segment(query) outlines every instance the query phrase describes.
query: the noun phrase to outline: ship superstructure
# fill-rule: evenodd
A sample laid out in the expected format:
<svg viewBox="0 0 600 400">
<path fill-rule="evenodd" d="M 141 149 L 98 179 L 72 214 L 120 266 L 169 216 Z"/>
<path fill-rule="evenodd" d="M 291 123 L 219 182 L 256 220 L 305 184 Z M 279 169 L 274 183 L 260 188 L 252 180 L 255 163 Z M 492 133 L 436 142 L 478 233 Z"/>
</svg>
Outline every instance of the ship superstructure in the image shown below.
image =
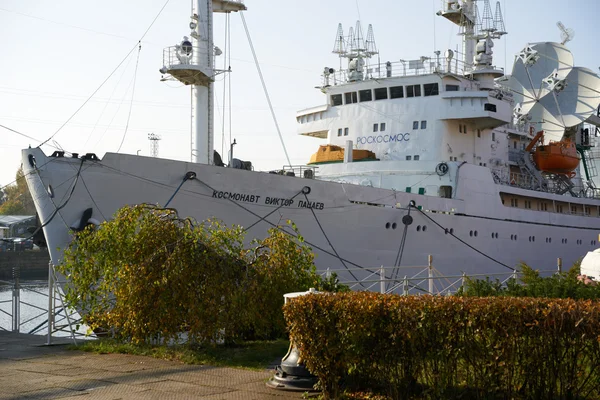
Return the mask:
<svg viewBox="0 0 600 400">
<path fill-rule="evenodd" d="M 53 262 L 60 263 L 61 251 L 71 240 L 70 230 L 110 218 L 122 205 L 142 203 L 166 204 L 200 221 L 210 217 L 246 227 L 249 238 L 259 237 L 288 219 L 295 222 L 308 245 L 314 249 L 319 270 L 336 269 L 344 281 L 369 278 L 380 266 L 391 267 L 388 278 L 397 279 L 399 267 L 423 265 L 430 254 L 441 274 L 510 272 L 522 261 L 538 268 L 551 267 L 559 256 L 568 265 L 597 244 L 600 227 L 600 202 L 594 183 L 594 124 L 600 120 L 594 113 L 600 103 L 600 78 L 569 63 L 548 71 L 549 52 L 568 53 L 563 43 L 529 44 L 517 60 L 509 78 L 493 64 L 493 41 L 506 33 L 499 5 L 493 15 L 489 1 L 443 1 L 439 15 L 458 25 L 463 36 L 462 50 L 437 51 L 429 58 L 371 63 L 377 51 L 373 27 L 369 26 L 365 37 L 359 22 L 346 36 L 339 25 L 333 47 L 347 67 L 325 67 L 321 87 L 326 103 L 297 113 L 298 133 L 325 141 L 303 166 L 285 166 L 281 171 L 257 172 L 249 164 L 230 161 L 227 168 L 213 160 L 211 89 L 216 72 L 211 59 L 217 53 L 209 33 L 213 11 L 233 12 L 246 9 L 242 2 L 228 1 L 198 2 L 189 25 L 192 32 L 176 46 L 166 49 L 161 73 L 195 87 L 192 163 L 112 153 L 102 156 L 57 152 L 47 157 L 39 148 L 23 150 L 24 169 L 43 224 Z M 574 106 L 569 88 L 579 87 L 581 81 L 588 87 L 584 107 Z M 525 92 L 520 85 L 521 71 L 539 79 L 540 91 Z"/>
</svg>

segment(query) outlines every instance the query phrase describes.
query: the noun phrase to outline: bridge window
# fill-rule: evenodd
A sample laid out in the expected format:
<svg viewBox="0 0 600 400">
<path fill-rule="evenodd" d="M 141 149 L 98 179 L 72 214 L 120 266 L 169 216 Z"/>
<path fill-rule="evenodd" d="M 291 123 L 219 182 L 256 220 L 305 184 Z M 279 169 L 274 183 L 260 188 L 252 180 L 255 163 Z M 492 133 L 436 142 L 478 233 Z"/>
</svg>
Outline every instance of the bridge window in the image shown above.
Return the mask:
<svg viewBox="0 0 600 400">
<path fill-rule="evenodd" d="M 338 136 L 342 136 L 342 128 L 339 128 L 338 131 Z"/>
<path fill-rule="evenodd" d="M 431 83 L 429 84 L 424 84 L 423 86 L 424 92 L 424 96 L 432 96 L 439 95 L 439 88 L 438 83 Z"/>
<path fill-rule="evenodd" d="M 406 159 L 407 161 L 411 161 L 412 160 L 412 156 L 408 155 L 407 154 Z"/>
<path fill-rule="evenodd" d="M 344 129 L 344 136 L 348 136 L 349 132 L 349 128 L 347 127 L 345 128 Z"/>
<path fill-rule="evenodd" d="M 342 95 L 341 94 L 337 94 L 335 95 L 331 95 L 331 102 L 332 106 L 339 106 L 343 104 L 342 97 Z"/>
<path fill-rule="evenodd" d="M 413 159 L 416 161 L 418 161 L 420 158 L 420 156 L 418 155 L 414 155 Z"/>
<path fill-rule="evenodd" d="M 373 132 L 378 132 L 379 124 L 375 123 L 373 126 Z"/>
<path fill-rule="evenodd" d="M 413 97 L 420 97 L 421 95 L 421 86 L 419 85 L 407 85 L 406 88 L 406 97 L 410 98 Z"/>
<path fill-rule="evenodd" d="M 452 91 L 459 91 L 459 85 L 455 85 L 447 84 L 445 88 L 447 89 L 445 90 L 449 92 Z"/>
<path fill-rule="evenodd" d="M 374 88 L 375 100 L 380 100 L 389 98 L 388 97 L 387 88 L 376 88 L 375 90 Z"/>
<path fill-rule="evenodd" d="M 344 94 L 345 98 L 345 104 L 348 104 L 357 103 L 357 93 L 355 92 L 348 92 Z"/>
<path fill-rule="evenodd" d="M 363 90 L 359 91 L 359 96 L 360 102 L 371 101 L 372 101 L 372 91 L 369 89 L 365 90 Z"/>
<path fill-rule="evenodd" d="M 439 196 L 442 198 L 451 198 L 452 196 L 452 186 L 440 186 L 439 191 Z"/>
<path fill-rule="evenodd" d="M 419 121 L 413 121 L 413 130 L 419 129 Z"/>
<path fill-rule="evenodd" d="M 381 132 L 385 131 L 386 127 L 386 123 L 380 123 L 380 131 L 383 131 Z"/>
<path fill-rule="evenodd" d="M 391 99 L 398 98 L 402 98 L 404 97 L 403 86 L 398 86 L 394 87 L 390 87 L 390 97 Z"/>
<path fill-rule="evenodd" d="M 484 111 L 495 112 L 497 111 L 497 108 L 495 104 L 487 103 L 485 103 L 484 106 Z"/>
<path fill-rule="evenodd" d="M 426 129 L 427 127 L 427 121 L 421 121 L 421 129 Z"/>
</svg>

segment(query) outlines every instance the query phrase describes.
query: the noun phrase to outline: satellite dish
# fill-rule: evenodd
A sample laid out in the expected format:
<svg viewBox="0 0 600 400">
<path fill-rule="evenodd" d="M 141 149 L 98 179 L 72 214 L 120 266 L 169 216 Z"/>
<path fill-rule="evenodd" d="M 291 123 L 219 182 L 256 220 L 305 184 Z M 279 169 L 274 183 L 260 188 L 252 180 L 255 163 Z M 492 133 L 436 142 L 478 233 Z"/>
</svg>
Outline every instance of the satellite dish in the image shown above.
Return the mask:
<svg viewBox="0 0 600 400">
<path fill-rule="evenodd" d="M 562 44 L 548 42 L 530 44 L 516 57 L 511 76 L 497 82 L 512 91 L 516 106 L 514 112 L 516 120 L 521 123 L 531 122 L 537 124 L 545 133 L 545 141 L 561 140 L 565 129 L 576 125 L 584 121 L 594 113 L 600 103 L 600 77 L 587 68 L 573 67 L 573 57 L 569 50 Z"/>
<path fill-rule="evenodd" d="M 559 21 L 558 20 L 557 25 L 561 32 L 561 44 L 563 45 L 570 41 L 574 38 L 575 34 L 573 29 L 569 28 L 567 28 L 562 24 L 563 23 Z"/>
</svg>

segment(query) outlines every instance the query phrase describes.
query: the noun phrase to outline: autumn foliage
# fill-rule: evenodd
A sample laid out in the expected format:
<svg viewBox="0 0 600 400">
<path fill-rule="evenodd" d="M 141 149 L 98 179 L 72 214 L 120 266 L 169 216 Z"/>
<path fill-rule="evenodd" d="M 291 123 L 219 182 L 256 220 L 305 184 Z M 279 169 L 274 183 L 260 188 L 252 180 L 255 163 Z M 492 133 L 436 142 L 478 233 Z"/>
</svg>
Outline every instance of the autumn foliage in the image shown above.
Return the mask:
<svg viewBox="0 0 600 400">
<path fill-rule="evenodd" d="M 302 359 L 309 370 L 318 377 L 325 398 L 340 398 L 343 390 L 358 391 L 368 389 L 395 399 L 421 398 L 425 399 L 600 399 L 600 302 L 585 300 L 495 297 L 448 297 L 383 295 L 366 291 L 340 294 L 317 294 L 296 298 L 283 308 L 293 342 L 298 346 Z"/>
<path fill-rule="evenodd" d="M 180 219 L 175 210 L 144 205 L 121 208 L 111 221 L 102 223 L 98 228 L 90 227 L 80 233 L 65 252 L 64 261 L 57 269 L 68 277 L 66 296 L 67 303 L 79 311 L 86 325 L 107 330 L 117 337 L 135 342 L 163 341 L 167 342 L 185 333 L 191 343 L 213 343 L 219 341 L 231 341 L 242 338 L 271 338 L 285 335 L 285 325 L 281 309 L 284 293 L 304 290 L 319 286 L 321 281 L 313 264 L 313 254 L 298 235 L 290 235 L 273 228 L 265 239 L 245 243 L 244 230 L 240 227 L 226 227 L 217 221 L 196 222 L 190 219 Z M 291 231 L 296 228 L 290 223 L 286 228 Z"/>
</svg>

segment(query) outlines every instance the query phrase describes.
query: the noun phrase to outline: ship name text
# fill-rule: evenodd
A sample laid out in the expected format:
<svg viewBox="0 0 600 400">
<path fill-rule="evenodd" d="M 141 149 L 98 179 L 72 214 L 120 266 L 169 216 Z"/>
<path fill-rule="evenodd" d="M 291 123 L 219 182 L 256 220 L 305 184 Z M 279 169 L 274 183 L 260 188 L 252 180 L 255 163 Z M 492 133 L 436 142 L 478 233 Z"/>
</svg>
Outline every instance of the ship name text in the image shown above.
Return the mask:
<svg viewBox="0 0 600 400">
<path fill-rule="evenodd" d="M 369 144 L 382 143 L 407 142 L 410 140 L 410 133 L 397 133 L 399 134 L 382 135 L 360 136 L 356 139 L 358 144 Z"/>
<path fill-rule="evenodd" d="M 298 200 L 296 203 L 294 199 L 257 195 L 213 190 L 212 198 L 222 199 L 236 201 L 240 201 L 250 203 L 270 205 L 285 207 L 291 207 L 295 205 L 298 208 L 310 208 L 320 210 L 324 210 L 324 203 L 320 202 L 305 200 Z"/>
</svg>

